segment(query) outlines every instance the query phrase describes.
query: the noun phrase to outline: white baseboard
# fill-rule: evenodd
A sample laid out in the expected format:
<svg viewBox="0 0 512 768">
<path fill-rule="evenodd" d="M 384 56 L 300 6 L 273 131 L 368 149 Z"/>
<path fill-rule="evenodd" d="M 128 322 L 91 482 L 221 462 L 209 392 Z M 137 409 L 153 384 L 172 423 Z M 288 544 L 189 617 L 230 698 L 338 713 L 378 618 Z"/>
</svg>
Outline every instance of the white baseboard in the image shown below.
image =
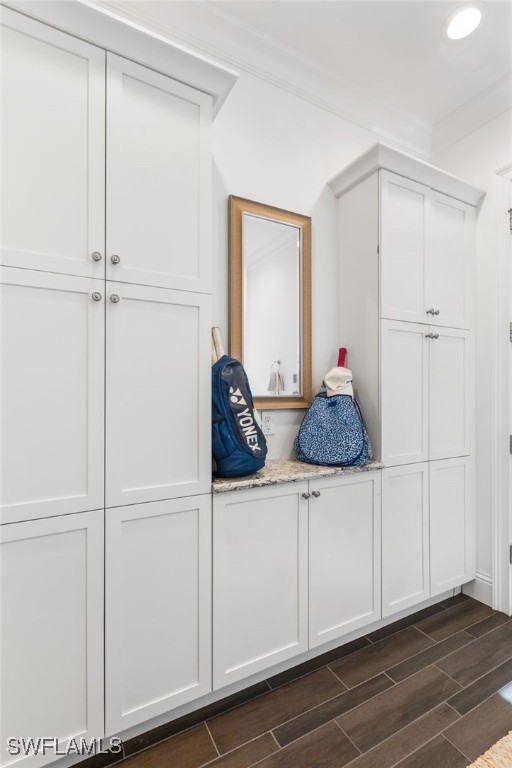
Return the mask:
<svg viewBox="0 0 512 768">
<path fill-rule="evenodd" d="M 477 571 L 475 580 L 463 586 L 463 592 L 476 600 L 485 604 L 491 607 L 493 602 L 492 577 L 487 574 Z"/>
</svg>

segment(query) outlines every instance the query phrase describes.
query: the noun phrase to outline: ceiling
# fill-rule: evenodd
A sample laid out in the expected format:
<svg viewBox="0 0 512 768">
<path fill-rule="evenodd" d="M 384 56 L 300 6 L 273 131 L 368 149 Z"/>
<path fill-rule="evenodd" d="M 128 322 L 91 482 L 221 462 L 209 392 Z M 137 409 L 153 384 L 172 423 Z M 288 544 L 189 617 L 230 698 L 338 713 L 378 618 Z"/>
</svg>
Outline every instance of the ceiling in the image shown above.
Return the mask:
<svg viewBox="0 0 512 768">
<path fill-rule="evenodd" d="M 447 144 L 512 106 L 512 0 L 486 0 L 484 21 L 474 34 L 461 41 L 449 41 L 441 35 L 442 24 L 460 3 L 443 0 L 187 0 L 93 0 L 95 4 L 237 68 L 264 77 L 388 138 L 429 154 L 433 137 L 437 133 L 437 145 Z"/>
</svg>

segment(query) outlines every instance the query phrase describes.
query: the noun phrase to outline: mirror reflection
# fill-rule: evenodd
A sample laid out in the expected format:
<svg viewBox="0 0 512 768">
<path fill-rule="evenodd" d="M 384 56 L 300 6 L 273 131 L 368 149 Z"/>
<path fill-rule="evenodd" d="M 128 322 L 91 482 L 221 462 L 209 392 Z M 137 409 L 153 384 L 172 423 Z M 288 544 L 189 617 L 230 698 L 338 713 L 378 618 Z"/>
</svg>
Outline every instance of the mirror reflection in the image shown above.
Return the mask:
<svg viewBox="0 0 512 768">
<path fill-rule="evenodd" d="M 262 408 L 304 408 L 310 404 L 311 396 L 310 218 L 301 215 L 231 196 L 230 202 L 230 354 L 243 362 L 257 407 Z"/>
<path fill-rule="evenodd" d="M 294 226 L 244 213 L 242 219 L 244 304 L 243 339 L 244 365 L 255 397 L 301 395 L 302 391 L 300 362 L 300 229 Z"/>
</svg>

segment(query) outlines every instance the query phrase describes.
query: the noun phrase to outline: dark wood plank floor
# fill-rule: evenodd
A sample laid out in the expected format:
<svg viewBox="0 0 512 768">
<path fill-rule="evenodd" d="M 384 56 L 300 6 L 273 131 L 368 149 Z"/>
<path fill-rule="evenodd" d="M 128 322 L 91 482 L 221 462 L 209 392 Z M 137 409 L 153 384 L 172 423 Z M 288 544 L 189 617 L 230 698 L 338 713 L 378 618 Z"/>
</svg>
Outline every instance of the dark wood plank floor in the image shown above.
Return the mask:
<svg viewBox="0 0 512 768">
<path fill-rule="evenodd" d="M 246 768 L 365 768 L 464 768 L 512 728 L 512 620 L 465 596 L 459 595 L 265 681 L 231 697 L 125 743 L 122 761 L 115 762 L 118 768 Z M 114 763 L 105 756 L 86 761 L 88 768 Z"/>
</svg>

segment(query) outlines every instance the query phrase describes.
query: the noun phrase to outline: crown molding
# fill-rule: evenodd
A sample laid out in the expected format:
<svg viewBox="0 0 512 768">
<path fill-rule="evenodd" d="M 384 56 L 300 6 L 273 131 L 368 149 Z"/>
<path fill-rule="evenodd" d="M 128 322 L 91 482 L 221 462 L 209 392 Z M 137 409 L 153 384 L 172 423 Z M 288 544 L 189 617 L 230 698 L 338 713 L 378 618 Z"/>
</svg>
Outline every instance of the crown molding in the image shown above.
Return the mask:
<svg viewBox="0 0 512 768">
<path fill-rule="evenodd" d="M 435 124 L 432 139 L 432 155 L 442 152 L 468 135 L 477 130 L 503 113 L 512 109 L 512 70 L 476 96 Z"/>
<path fill-rule="evenodd" d="M 374 136 L 394 145 L 425 157 L 430 157 L 432 134 L 431 127 L 382 99 L 371 98 L 331 72 L 237 19 L 211 2 L 172 3 L 172 20 L 164 20 L 153 4 L 148 6 L 141 2 L 126 3 L 121 0 L 94 0 L 96 7 L 110 10 L 154 32 L 161 34 L 204 55 L 211 57 L 228 67 L 243 71 L 287 91 L 356 125 L 371 132 Z"/>
</svg>

